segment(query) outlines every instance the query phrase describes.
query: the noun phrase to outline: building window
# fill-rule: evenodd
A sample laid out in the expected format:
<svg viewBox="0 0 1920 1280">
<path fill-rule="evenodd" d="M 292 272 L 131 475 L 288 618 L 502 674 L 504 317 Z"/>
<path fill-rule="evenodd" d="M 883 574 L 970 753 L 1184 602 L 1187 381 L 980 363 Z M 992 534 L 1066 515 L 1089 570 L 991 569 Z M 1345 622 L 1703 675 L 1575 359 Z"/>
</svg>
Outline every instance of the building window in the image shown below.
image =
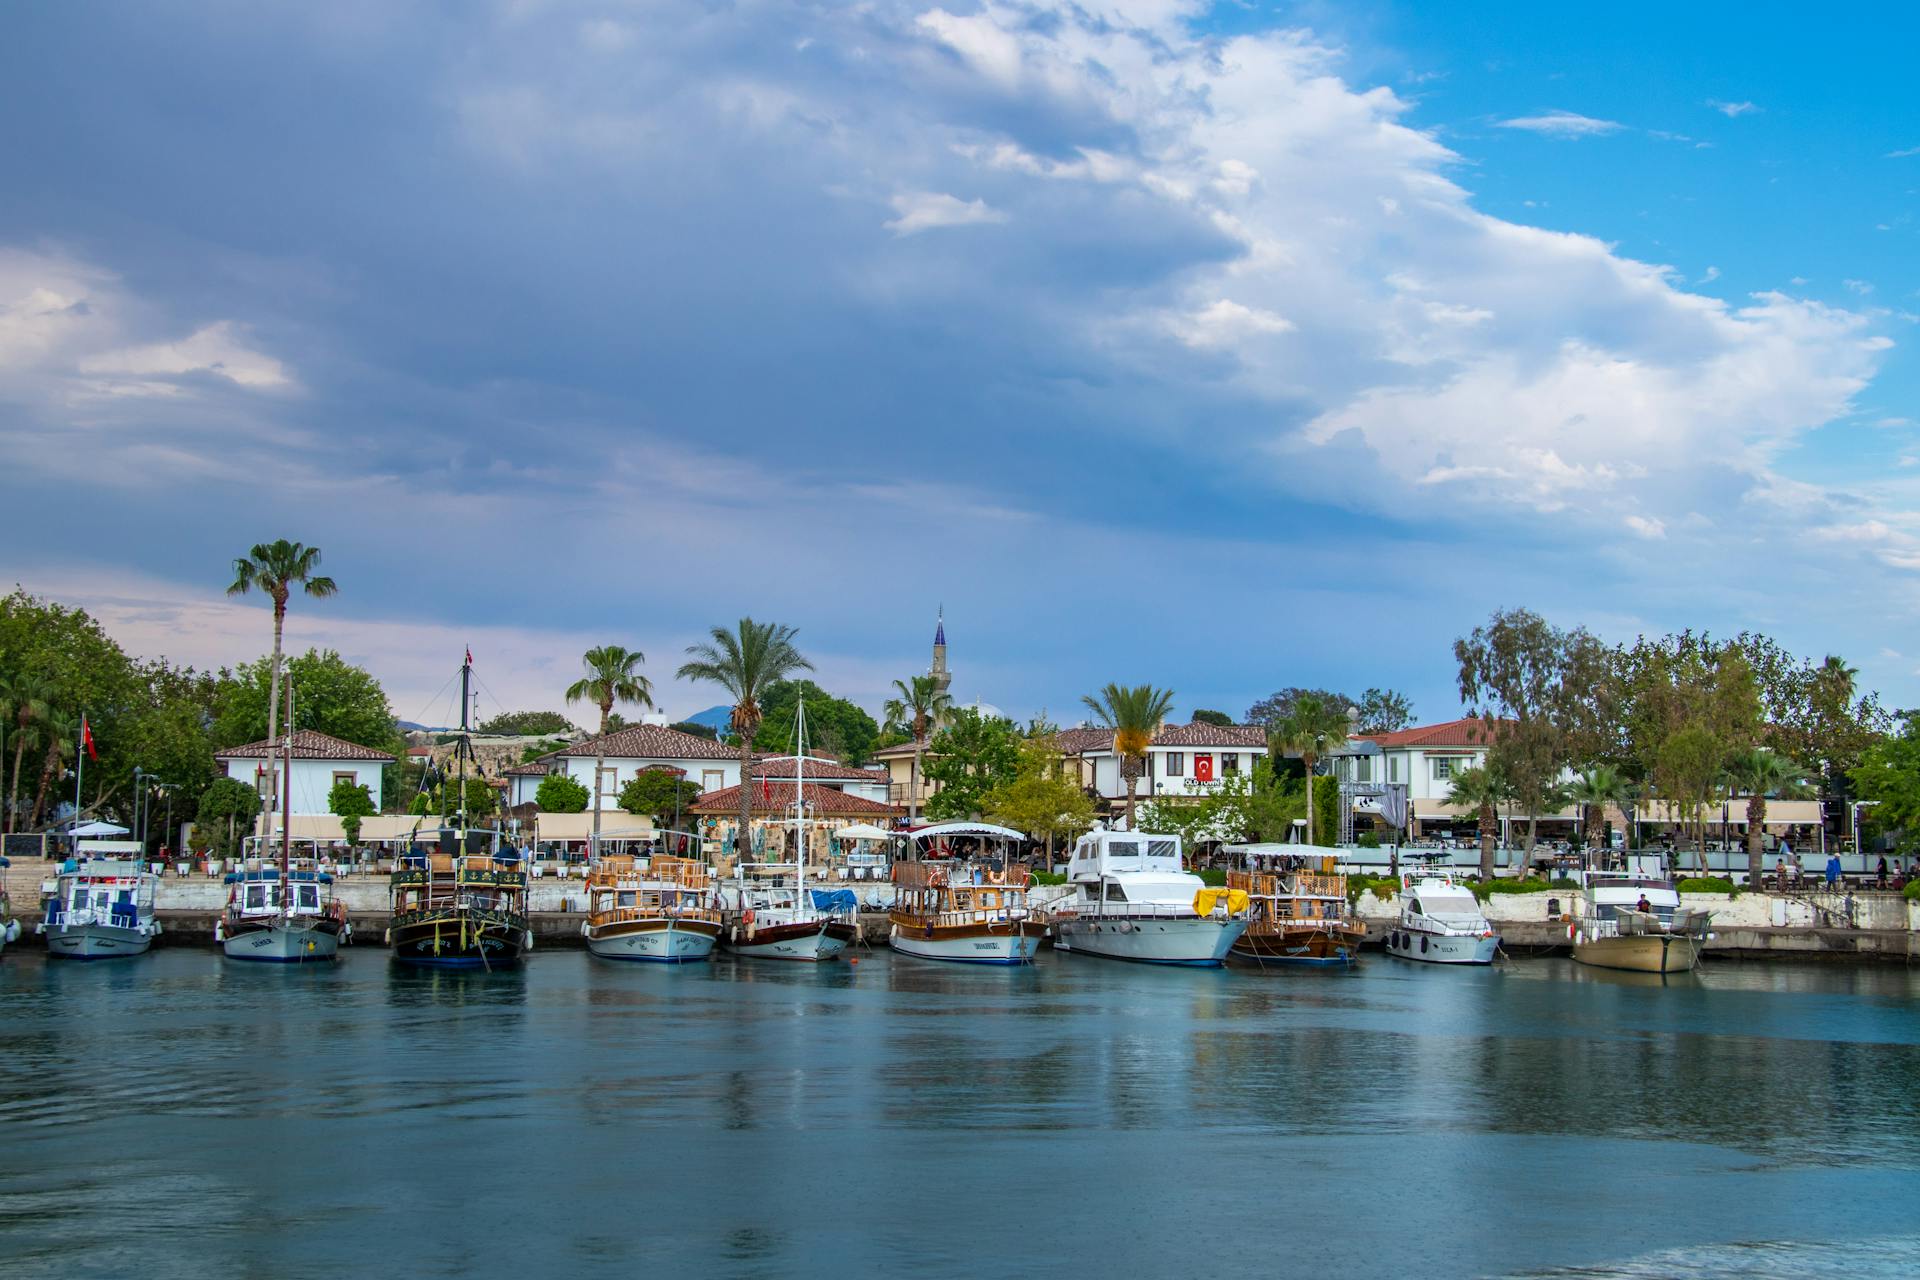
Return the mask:
<svg viewBox="0 0 1920 1280">
<path fill-rule="evenodd" d="M 1448 758 L 1437 758 L 1432 761 L 1433 769 L 1433 778 L 1437 781 L 1447 781 L 1453 776 L 1453 761 Z"/>
<path fill-rule="evenodd" d="M 1239 770 L 1239 753 L 1228 752 L 1221 755 L 1221 770 L 1223 775 L 1237 774 Z"/>
<path fill-rule="evenodd" d="M 724 770 L 703 770 L 701 786 L 703 791 L 712 791 L 724 788 Z"/>
<path fill-rule="evenodd" d="M 1170 777 L 1183 777 L 1184 767 L 1184 753 L 1178 752 L 1168 752 L 1165 756 L 1165 776 Z"/>
<path fill-rule="evenodd" d="M 333 784 L 337 785 L 343 782 L 351 786 L 357 782 L 357 775 L 352 771 L 343 771 L 335 770 L 332 775 Z"/>
<path fill-rule="evenodd" d="M 1390 782 L 1399 782 L 1399 764 L 1400 762 L 1398 757 L 1388 757 L 1388 775 L 1387 780 Z"/>
<path fill-rule="evenodd" d="M 1355 758 L 1355 781 L 1365 783 L 1371 781 L 1371 757 L 1360 756 Z"/>
</svg>

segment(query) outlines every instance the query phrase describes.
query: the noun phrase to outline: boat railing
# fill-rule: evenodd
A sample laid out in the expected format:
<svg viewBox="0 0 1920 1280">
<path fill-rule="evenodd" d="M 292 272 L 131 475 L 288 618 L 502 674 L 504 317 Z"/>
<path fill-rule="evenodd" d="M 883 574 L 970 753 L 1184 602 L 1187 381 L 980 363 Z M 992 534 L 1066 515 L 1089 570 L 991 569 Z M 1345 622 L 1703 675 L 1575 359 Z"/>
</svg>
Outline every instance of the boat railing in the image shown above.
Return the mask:
<svg viewBox="0 0 1920 1280">
<path fill-rule="evenodd" d="M 893 914 L 910 919 L 916 926 L 955 927 L 979 924 L 1018 924 L 1036 916 L 1025 907 L 1004 907 L 964 910 L 955 910 L 927 913 L 896 907 Z"/>
<path fill-rule="evenodd" d="M 1223 893 L 1215 910 L 1204 915 L 1197 913 L 1191 903 L 1143 901 L 1091 901 L 1084 904 L 1070 898 L 1052 910 L 1051 914 L 1062 917 L 1075 917 L 1096 920 L 1103 918 L 1120 919 L 1143 917 L 1162 919 L 1204 919 L 1237 918 L 1246 914 L 1231 915 L 1221 909 L 1226 900 Z"/>
<path fill-rule="evenodd" d="M 595 927 L 622 923 L 664 919 L 705 921 L 718 924 L 720 920 L 719 912 L 706 905 L 689 905 L 665 904 L 618 907 L 592 912 L 588 916 L 588 924 Z"/>
</svg>

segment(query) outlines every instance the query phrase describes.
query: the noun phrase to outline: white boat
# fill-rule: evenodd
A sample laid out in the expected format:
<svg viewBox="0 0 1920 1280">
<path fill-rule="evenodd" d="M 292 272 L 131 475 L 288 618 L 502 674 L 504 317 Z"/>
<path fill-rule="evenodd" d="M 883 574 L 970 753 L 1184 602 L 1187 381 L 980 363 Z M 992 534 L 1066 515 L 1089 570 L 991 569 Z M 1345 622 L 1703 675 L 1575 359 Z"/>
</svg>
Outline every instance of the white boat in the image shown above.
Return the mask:
<svg viewBox="0 0 1920 1280">
<path fill-rule="evenodd" d="M 1710 935 L 1711 912 L 1693 912 L 1681 906 L 1663 854 L 1646 852 L 1625 854 L 1619 866 L 1580 871 L 1581 886 L 1575 916 L 1568 928 L 1574 960 L 1590 966 L 1663 974 L 1690 971 L 1697 965 L 1701 946 Z"/>
<path fill-rule="evenodd" d="M 793 789 L 793 844 L 796 860 L 791 864 L 742 864 L 728 888 L 730 907 L 726 936 L 728 949 L 744 958 L 816 962 L 837 958 L 858 935 L 858 902 L 852 891 L 831 889 L 825 882 L 809 889 L 807 878 L 808 853 L 805 776 L 806 752 L 804 698 L 796 704 L 795 782 Z"/>
<path fill-rule="evenodd" d="M 896 951 L 922 958 L 975 964 L 1016 965 L 1031 962 L 1044 931 L 1044 921 L 1029 908 L 1027 895 L 1031 879 L 1029 868 L 1012 862 L 1012 847 L 1026 838 L 1019 832 L 989 824 L 959 821 L 925 826 L 908 835 L 915 859 L 893 864 L 895 899 L 889 915 L 889 946 Z"/>
<path fill-rule="evenodd" d="M 1484 965 L 1493 963 L 1501 942 L 1470 889 L 1458 882 L 1442 855 L 1431 859 L 1414 858 L 1419 865 L 1401 874 L 1401 915 L 1385 941 L 1388 954 L 1399 958 L 1430 963 Z"/>
<path fill-rule="evenodd" d="M 158 878 L 133 857 L 93 856 L 84 853 L 79 859 L 67 859 L 57 874 L 54 888 L 43 904 L 43 918 L 36 930 L 45 937 L 49 956 L 76 959 L 119 958 L 145 953 L 162 930 L 154 912 Z M 81 841 L 82 851 L 90 845 L 131 843 Z"/>
<path fill-rule="evenodd" d="M 590 909 L 581 929 L 590 953 L 603 958 L 661 963 L 688 963 L 709 959 L 723 927 L 705 862 L 663 855 L 654 855 L 643 868 L 629 855 L 605 855 L 592 862 L 587 881 Z"/>
<path fill-rule="evenodd" d="M 334 959 L 351 932 L 343 904 L 334 899 L 332 877 L 303 861 L 290 864 L 283 874 L 282 868 L 250 861 L 243 869 L 224 876 L 229 893 L 226 909 L 216 925 L 215 936 L 227 958 L 248 961 L 294 963 Z"/>
<path fill-rule="evenodd" d="M 5 946 L 20 936 L 20 926 L 13 916 L 5 884 L 5 872 L 10 866 L 10 860 L 0 855 L 0 952 L 4 952 Z"/>
<path fill-rule="evenodd" d="M 1198 876 L 1184 870 L 1178 836 L 1110 831 L 1098 825 L 1075 844 L 1067 872 L 1073 895 L 1050 910 L 1055 949 L 1137 962 L 1204 967 L 1219 967 L 1249 924 L 1247 895 L 1239 890 L 1209 889 Z"/>
</svg>

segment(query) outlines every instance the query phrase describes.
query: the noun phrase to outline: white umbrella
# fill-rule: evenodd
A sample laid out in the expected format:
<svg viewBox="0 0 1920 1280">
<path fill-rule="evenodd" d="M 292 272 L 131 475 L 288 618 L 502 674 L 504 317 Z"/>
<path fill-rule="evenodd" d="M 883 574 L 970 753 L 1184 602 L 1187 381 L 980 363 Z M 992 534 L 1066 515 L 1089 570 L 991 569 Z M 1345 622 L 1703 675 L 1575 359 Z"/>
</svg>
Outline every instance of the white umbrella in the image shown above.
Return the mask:
<svg viewBox="0 0 1920 1280">
<path fill-rule="evenodd" d="M 854 824 L 834 830 L 833 834 L 836 838 L 844 840 L 882 840 L 891 838 L 892 833 L 870 824 Z"/>
<path fill-rule="evenodd" d="M 68 834 L 74 837 L 97 837 L 129 834 L 129 828 L 103 821 L 93 821 L 71 828 Z"/>
</svg>

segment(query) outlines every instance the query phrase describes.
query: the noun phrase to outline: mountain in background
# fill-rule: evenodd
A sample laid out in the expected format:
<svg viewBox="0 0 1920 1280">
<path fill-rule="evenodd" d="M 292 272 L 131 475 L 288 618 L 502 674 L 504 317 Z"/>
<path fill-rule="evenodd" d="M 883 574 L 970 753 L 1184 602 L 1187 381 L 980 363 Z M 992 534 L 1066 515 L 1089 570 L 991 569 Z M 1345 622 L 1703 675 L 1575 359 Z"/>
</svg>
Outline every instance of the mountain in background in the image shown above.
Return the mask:
<svg viewBox="0 0 1920 1280">
<path fill-rule="evenodd" d="M 732 709 L 730 705 L 712 707 L 682 718 L 683 722 L 700 724 L 712 728 L 717 732 L 724 732 L 730 728 Z"/>
</svg>

